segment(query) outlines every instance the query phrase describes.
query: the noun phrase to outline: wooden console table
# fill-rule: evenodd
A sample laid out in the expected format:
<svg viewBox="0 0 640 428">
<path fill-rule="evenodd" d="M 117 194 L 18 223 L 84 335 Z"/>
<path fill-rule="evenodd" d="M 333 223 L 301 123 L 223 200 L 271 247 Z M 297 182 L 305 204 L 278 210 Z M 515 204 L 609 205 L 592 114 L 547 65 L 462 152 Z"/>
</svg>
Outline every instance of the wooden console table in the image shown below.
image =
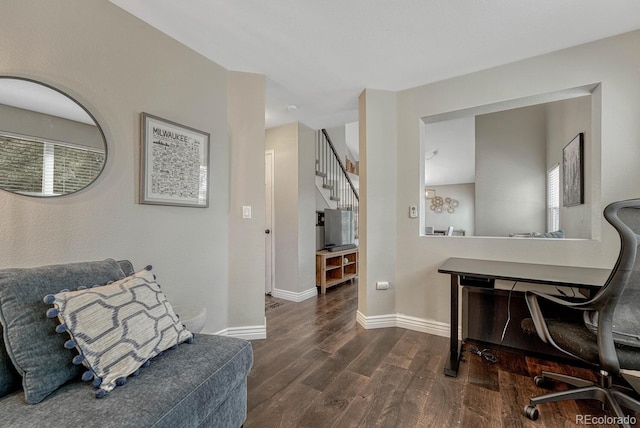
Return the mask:
<svg viewBox="0 0 640 428">
<path fill-rule="evenodd" d="M 355 278 L 358 274 L 358 247 L 352 249 L 333 251 L 322 250 L 316 252 L 316 285 L 320 286 L 322 295 L 326 293 L 327 288 Z"/>
</svg>

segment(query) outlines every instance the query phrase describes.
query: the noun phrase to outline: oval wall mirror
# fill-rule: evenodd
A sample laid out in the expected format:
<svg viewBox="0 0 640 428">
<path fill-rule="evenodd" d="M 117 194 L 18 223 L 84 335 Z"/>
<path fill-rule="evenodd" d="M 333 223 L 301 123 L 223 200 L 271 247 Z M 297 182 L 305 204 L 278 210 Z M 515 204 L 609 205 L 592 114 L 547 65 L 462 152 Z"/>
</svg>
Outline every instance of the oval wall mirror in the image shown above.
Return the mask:
<svg viewBox="0 0 640 428">
<path fill-rule="evenodd" d="M 107 146 L 103 131 L 87 109 L 65 93 L 47 84 L 24 78 L 0 76 L 0 189 L 24 195 L 40 197 L 62 196 L 76 192 L 90 185 L 101 173 L 105 165 L 107 154 Z"/>
</svg>

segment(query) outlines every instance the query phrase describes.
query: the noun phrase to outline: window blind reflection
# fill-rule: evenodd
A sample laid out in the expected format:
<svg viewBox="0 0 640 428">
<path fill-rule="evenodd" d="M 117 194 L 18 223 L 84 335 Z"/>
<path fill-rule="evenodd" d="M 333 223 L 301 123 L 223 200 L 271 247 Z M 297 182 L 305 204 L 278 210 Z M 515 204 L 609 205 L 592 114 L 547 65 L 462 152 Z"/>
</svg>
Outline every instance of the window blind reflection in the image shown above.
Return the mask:
<svg viewBox="0 0 640 428">
<path fill-rule="evenodd" d="M 100 172 L 105 159 L 105 152 L 88 147 L 83 147 L 62 142 L 48 141 L 37 138 L 0 133 L 0 187 L 6 190 L 27 195 L 42 196 L 54 196 L 72 193 L 81 189 L 94 180 Z"/>
</svg>

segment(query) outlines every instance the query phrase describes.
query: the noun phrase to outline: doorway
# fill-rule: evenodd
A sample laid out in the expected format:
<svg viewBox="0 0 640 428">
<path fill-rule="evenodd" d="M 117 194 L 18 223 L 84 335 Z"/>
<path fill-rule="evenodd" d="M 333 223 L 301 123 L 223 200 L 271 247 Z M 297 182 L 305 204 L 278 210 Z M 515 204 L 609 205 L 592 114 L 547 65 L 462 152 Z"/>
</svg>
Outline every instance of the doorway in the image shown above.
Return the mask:
<svg viewBox="0 0 640 428">
<path fill-rule="evenodd" d="M 274 150 L 267 150 L 265 153 L 265 201 L 266 205 L 265 226 L 265 295 L 271 295 L 273 290 L 274 274 L 274 240 L 273 221 L 274 199 L 273 187 L 274 177 Z"/>
</svg>

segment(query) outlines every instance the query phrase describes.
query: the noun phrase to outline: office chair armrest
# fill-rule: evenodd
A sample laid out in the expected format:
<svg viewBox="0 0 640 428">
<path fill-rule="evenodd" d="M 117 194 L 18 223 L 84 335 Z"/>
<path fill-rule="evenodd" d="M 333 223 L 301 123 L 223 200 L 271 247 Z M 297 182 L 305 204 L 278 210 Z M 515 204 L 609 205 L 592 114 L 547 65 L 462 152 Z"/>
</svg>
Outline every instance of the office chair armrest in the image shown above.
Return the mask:
<svg viewBox="0 0 640 428">
<path fill-rule="evenodd" d="M 549 332 L 540 308 L 537 298 L 538 294 L 531 291 L 526 291 L 525 296 L 526 302 L 530 313 L 537 333 L 541 340 L 545 343 L 553 343 L 553 340 Z"/>
<path fill-rule="evenodd" d="M 592 305 L 592 300 L 576 301 L 567 300 L 561 297 L 551 295 L 537 291 L 533 290 L 527 290 L 526 295 L 532 294 L 542 298 L 553 303 L 573 309 L 580 310 L 584 311 L 597 310 L 596 306 Z"/>
<path fill-rule="evenodd" d="M 525 294 L 525 299 L 528 307 L 537 333 L 542 341 L 557 347 L 549 331 L 543 315 L 538 301 L 538 297 L 545 299 L 559 305 L 573 309 L 580 310 L 592 310 L 589 305 L 589 302 L 573 302 L 554 296 L 532 290 L 528 290 Z"/>
<path fill-rule="evenodd" d="M 565 307 L 582 311 L 597 310 L 591 303 L 591 301 L 581 302 L 573 302 L 565 300 L 561 298 L 532 290 L 525 292 L 525 298 L 537 333 L 541 340 L 559 349 L 563 349 L 556 345 L 549 331 L 540 307 L 538 300 L 539 297 Z M 620 369 L 612 333 L 613 328 L 612 323 L 612 316 L 607 316 L 603 313 L 604 316 L 599 317 L 599 322 L 597 334 L 597 341 L 601 364 L 602 368 L 608 372 L 617 375 Z"/>
</svg>

